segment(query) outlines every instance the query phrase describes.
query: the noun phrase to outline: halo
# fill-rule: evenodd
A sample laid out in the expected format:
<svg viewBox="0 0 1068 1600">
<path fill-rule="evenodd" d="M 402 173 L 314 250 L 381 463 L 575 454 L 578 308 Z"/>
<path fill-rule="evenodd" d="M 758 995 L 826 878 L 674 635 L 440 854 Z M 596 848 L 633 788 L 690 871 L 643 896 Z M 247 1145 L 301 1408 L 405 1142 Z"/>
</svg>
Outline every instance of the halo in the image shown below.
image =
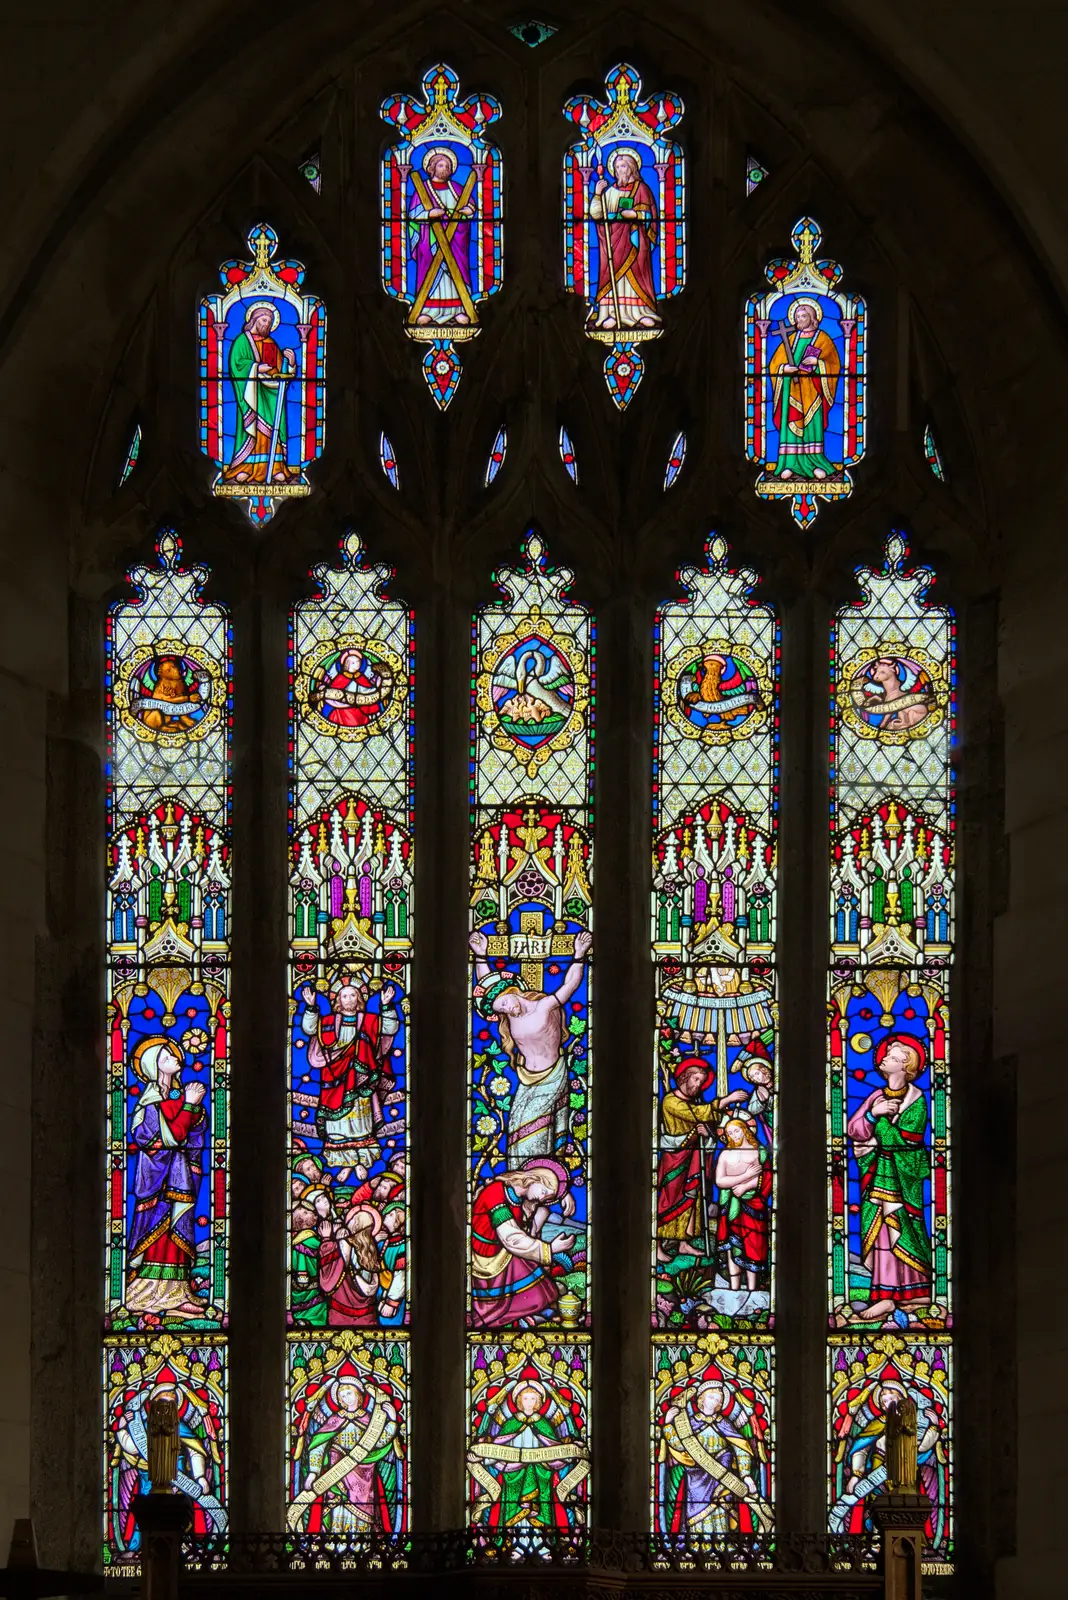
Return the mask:
<svg viewBox="0 0 1068 1600">
<path fill-rule="evenodd" d="M 521 1171 L 528 1172 L 541 1171 L 550 1173 L 557 1181 L 557 1200 L 567 1193 L 569 1186 L 569 1175 L 562 1164 L 550 1158 L 542 1157 L 533 1157 L 524 1162 Z"/>
<path fill-rule="evenodd" d="M 803 305 L 809 307 L 815 315 L 817 325 L 822 321 L 823 311 L 818 302 L 810 297 L 800 297 L 792 301 L 789 311 L 789 319 L 793 322 L 795 309 Z"/>
<path fill-rule="evenodd" d="M 258 300 L 250 303 L 245 311 L 244 326 L 248 326 L 255 313 L 263 310 L 270 312 L 272 318 L 271 333 L 277 328 L 281 318 L 280 310 L 272 301 Z"/>
<path fill-rule="evenodd" d="M 430 162 L 439 155 L 445 156 L 451 163 L 450 176 L 457 171 L 458 159 L 454 151 L 446 146 L 433 146 L 423 154 L 422 167 L 424 171 L 428 169 Z"/>
<path fill-rule="evenodd" d="M 372 1224 L 371 1233 L 373 1238 L 379 1238 L 383 1232 L 382 1214 L 377 1207 L 365 1201 L 360 1201 L 349 1207 L 345 1214 L 346 1223 L 351 1226 L 352 1219 L 361 1212 L 365 1213 L 371 1218 Z"/>
<path fill-rule="evenodd" d="M 142 1059 L 151 1048 L 158 1051 L 161 1046 L 166 1046 L 180 1056 L 182 1053 L 177 1043 L 165 1035 L 148 1037 L 136 1047 L 131 1058 L 131 1066 L 141 1082 L 158 1082 L 158 1062 L 156 1058 L 146 1065 Z"/>
<path fill-rule="evenodd" d="M 620 146 L 615 149 L 607 159 L 606 165 L 614 178 L 615 175 L 615 164 L 620 156 L 628 156 L 633 162 L 640 176 L 642 168 L 642 161 L 639 153 L 634 147 Z"/>
<path fill-rule="evenodd" d="M 511 1403 L 515 1410 L 515 1399 L 519 1392 L 525 1389 L 531 1389 L 537 1393 L 542 1404 L 548 1400 L 548 1393 L 544 1385 L 539 1380 L 520 1376 L 512 1390 Z"/>
</svg>

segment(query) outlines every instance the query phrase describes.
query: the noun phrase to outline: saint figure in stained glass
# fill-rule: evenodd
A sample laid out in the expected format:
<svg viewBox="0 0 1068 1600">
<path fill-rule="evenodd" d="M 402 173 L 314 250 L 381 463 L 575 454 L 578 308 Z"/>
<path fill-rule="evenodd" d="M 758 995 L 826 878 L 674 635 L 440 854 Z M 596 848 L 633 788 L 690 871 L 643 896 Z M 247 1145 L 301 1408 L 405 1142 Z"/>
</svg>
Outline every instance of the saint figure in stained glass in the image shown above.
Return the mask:
<svg viewBox="0 0 1068 1600">
<path fill-rule="evenodd" d="M 244 500 L 253 523 L 267 522 L 281 498 L 311 494 L 306 468 L 321 455 L 324 441 L 326 311 L 318 297 L 300 292 L 306 271 L 301 262 L 278 258 L 278 236 L 263 222 L 252 229 L 247 239 L 253 260 L 228 260 L 218 269 L 224 292 L 204 298 L 200 309 L 201 446 L 218 469 L 212 490 L 216 496 Z"/>
<path fill-rule="evenodd" d="M 763 465 L 755 490 L 763 499 L 789 498 L 795 520 L 803 529 L 814 519 L 820 498 L 844 498 L 853 491 L 848 469 L 863 457 L 865 445 L 866 307 L 862 298 L 838 290 L 843 268 L 834 261 L 815 258 L 822 237 L 818 225 L 808 217 L 799 220 L 790 235 L 798 257 L 771 261 L 765 271 L 772 289 L 749 297 L 745 318 L 747 456 Z"/>
<path fill-rule="evenodd" d="M 442 410 L 450 403 L 459 382 L 460 366 L 456 345 L 479 334 L 479 305 L 499 289 L 503 278 L 502 166 L 499 150 L 485 138 L 485 128 L 501 116 L 500 105 L 492 96 L 480 93 L 459 101 L 459 76 L 441 62 L 423 74 L 421 98 L 395 94 L 383 102 L 380 116 L 398 132 L 397 142 L 385 151 L 382 169 L 382 280 L 386 293 L 409 306 L 405 332 L 427 345 L 422 368 L 430 390 Z"/>
<path fill-rule="evenodd" d="M 680 145 L 668 135 L 684 115 L 681 98 L 672 92 L 641 98 L 641 79 L 634 68 L 620 63 L 606 75 L 607 101 L 577 95 L 565 104 L 563 113 L 581 129 L 581 138 L 566 151 L 564 169 L 564 253 L 566 286 L 587 301 L 586 335 L 606 345 L 605 377 L 611 396 L 621 410 L 636 391 L 644 369 L 640 344 L 662 332 L 661 302 L 679 293 L 685 283 L 684 156 Z"/>
</svg>

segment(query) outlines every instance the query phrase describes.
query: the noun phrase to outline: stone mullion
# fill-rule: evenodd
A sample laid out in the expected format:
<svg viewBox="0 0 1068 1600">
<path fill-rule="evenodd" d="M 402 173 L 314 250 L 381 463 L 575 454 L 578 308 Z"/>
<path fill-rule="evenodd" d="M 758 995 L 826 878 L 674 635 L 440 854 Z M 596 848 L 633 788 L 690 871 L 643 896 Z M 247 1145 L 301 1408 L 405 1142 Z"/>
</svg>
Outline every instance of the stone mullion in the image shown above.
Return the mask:
<svg viewBox="0 0 1068 1600">
<path fill-rule="evenodd" d="M 779 857 L 779 929 L 780 1025 L 776 1315 L 777 1519 L 783 1531 L 821 1531 L 826 1522 L 825 1339 L 827 1320 L 825 1042 L 827 919 L 827 647 L 829 611 L 809 594 L 782 608 L 782 686 Z"/>
<path fill-rule="evenodd" d="M 598 605 L 596 739 L 592 1145 L 593 1471 L 593 1521 L 600 1526 L 640 1530 L 649 1526 L 649 1425 L 653 987 L 649 948 L 650 785 L 652 737 L 652 607 L 633 597 L 619 597 Z"/>
<path fill-rule="evenodd" d="M 467 915 L 469 842 L 467 756 L 468 750 L 470 605 L 442 585 L 416 607 L 416 873 L 415 896 L 416 922 L 412 1004 L 411 1133 L 413 1294 L 411 1301 L 413 1526 L 422 1532 L 464 1525 L 465 1378 L 466 1094 Z"/>
<path fill-rule="evenodd" d="M 286 605 L 263 591 L 251 575 L 242 595 L 233 599 L 234 671 L 233 942 L 230 1155 L 231 1186 L 230 1301 L 231 1470 L 230 1485 L 231 1525 L 236 1533 L 269 1531 L 284 1527 L 283 1490 L 285 1283 L 286 962 L 287 956 L 286 694 Z"/>
</svg>

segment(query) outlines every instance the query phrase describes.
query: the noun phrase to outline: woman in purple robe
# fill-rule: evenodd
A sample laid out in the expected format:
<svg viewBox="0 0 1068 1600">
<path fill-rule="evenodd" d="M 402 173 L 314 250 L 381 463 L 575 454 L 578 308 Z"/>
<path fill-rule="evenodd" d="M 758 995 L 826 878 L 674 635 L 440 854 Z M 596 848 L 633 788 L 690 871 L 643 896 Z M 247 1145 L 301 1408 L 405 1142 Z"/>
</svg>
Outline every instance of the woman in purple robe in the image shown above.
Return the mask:
<svg viewBox="0 0 1068 1600">
<path fill-rule="evenodd" d="M 202 1316 L 204 1307 L 196 1298 L 190 1277 L 196 1260 L 194 1209 L 203 1169 L 203 1157 L 207 1135 L 203 1083 L 180 1084 L 183 1057 L 178 1045 L 163 1036 L 143 1041 L 134 1052 L 133 1069 L 145 1085 L 132 1120 L 130 1138 L 137 1151 L 133 1182 L 135 1207 L 129 1240 L 129 1277 L 126 1302 L 130 1312 L 164 1314 L 175 1317 Z"/>
</svg>

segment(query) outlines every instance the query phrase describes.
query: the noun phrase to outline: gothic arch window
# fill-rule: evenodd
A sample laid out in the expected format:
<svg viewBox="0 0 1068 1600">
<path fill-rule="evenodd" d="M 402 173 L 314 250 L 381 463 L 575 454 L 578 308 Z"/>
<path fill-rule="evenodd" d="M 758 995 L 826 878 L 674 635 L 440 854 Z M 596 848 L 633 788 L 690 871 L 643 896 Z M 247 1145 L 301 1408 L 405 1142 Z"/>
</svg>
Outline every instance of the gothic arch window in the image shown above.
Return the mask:
<svg viewBox="0 0 1068 1600">
<path fill-rule="evenodd" d="M 106 489 L 116 570 L 166 518 L 181 522 L 134 577 L 145 595 L 112 608 L 108 634 L 108 1171 L 105 1490 L 107 1559 L 129 1567 L 146 1397 L 176 1394 L 201 1533 L 395 1534 L 467 1526 L 534 1550 L 594 1524 L 759 1552 L 790 1531 L 872 1540 L 866 1501 L 886 1480 L 885 1411 L 901 1394 L 917 1403 L 930 1560 L 951 1560 L 954 1342 L 971 1338 L 950 1269 L 953 1151 L 947 1087 L 957 905 L 950 871 L 956 625 L 966 639 L 978 520 L 959 415 L 916 407 L 912 265 L 744 70 L 654 30 L 641 49 L 600 27 L 579 43 L 555 29 L 536 41 L 462 17 L 435 23 L 409 72 L 391 44 L 345 51 L 261 143 L 174 254 L 167 315 L 137 326 L 119 374 L 138 395 L 136 472 L 124 470 L 131 412 L 125 397 Z M 933 435 L 951 445 L 963 501 L 925 463 Z M 181 1161 L 194 1199 L 151 1206 Z M 892 527 L 902 524 L 939 573 L 935 591 Z M 900 333 L 867 345 L 867 315 Z M 189 312 L 200 307 L 195 385 Z"/>
</svg>

